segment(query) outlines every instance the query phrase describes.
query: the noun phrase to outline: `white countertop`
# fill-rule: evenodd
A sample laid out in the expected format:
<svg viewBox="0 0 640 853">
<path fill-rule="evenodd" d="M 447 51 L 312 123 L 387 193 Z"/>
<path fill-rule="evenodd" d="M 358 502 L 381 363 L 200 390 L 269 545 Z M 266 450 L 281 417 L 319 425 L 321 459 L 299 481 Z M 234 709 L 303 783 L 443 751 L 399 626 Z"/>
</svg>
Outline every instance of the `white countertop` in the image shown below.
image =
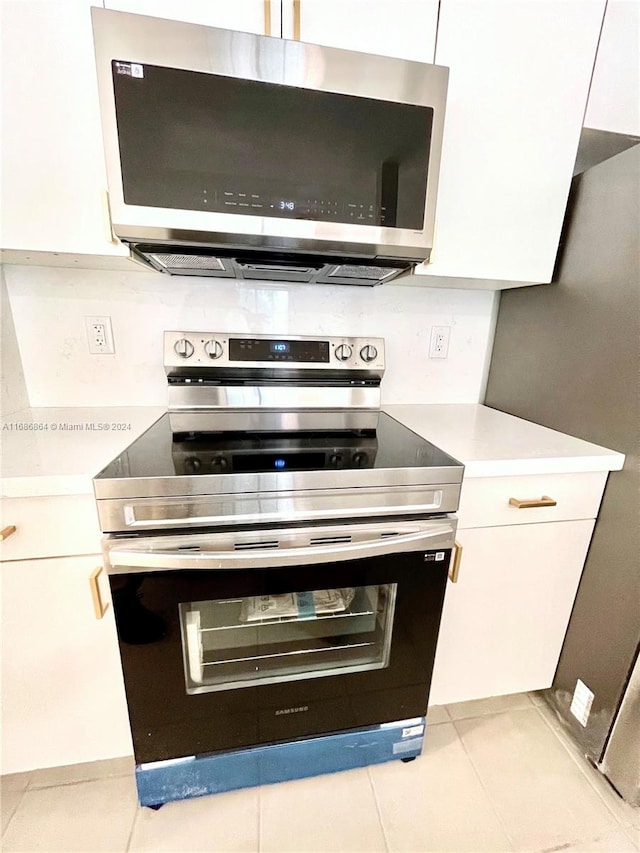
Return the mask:
<svg viewBox="0 0 640 853">
<path fill-rule="evenodd" d="M 2 418 L 1 484 L 3 497 L 19 497 L 93 493 L 92 477 L 164 413 L 163 407 L 98 407 L 94 408 L 32 408 Z M 478 477 L 619 470 L 624 462 L 624 455 L 480 405 L 471 404 L 389 405 L 383 409 L 414 431 L 440 447 L 465 465 L 465 478 Z M 38 423 L 43 429 L 32 429 Z"/>
<path fill-rule="evenodd" d="M 415 432 L 444 450 L 465 465 L 464 478 L 621 470 L 624 463 L 624 454 L 590 443 L 481 405 L 473 404 L 441 404 L 437 405 L 388 405 L 383 409 Z"/>
<path fill-rule="evenodd" d="M 20 497 L 73 494 L 93 494 L 92 477 L 164 413 L 164 407 L 118 407 L 50 408 L 26 409 L 1 419 L 0 458 L 1 492 L 3 497 Z"/>
</svg>

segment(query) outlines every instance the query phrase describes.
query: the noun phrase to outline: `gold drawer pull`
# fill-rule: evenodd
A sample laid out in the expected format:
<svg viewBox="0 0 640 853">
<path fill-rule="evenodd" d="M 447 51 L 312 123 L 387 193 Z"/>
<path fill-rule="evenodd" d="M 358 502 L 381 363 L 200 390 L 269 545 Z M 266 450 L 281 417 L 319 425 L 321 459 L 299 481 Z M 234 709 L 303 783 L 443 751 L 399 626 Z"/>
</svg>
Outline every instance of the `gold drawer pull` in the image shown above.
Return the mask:
<svg viewBox="0 0 640 853">
<path fill-rule="evenodd" d="M 12 534 L 16 532 L 16 525 L 9 525 L 5 527 L 0 531 L 0 541 L 3 541 L 9 538 Z"/>
<path fill-rule="evenodd" d="M 449 571 L 449 578 L 452 583 L 457 583 L 459 575 L 461 560 L 463 551 L 463 547 L 460 542 L 456 541 L 453 555 Z"/>
<path fill-rule="evenodd" d="M 301 15 L 300 0 L 293 0 L 293 39 L 299 41 L 300 41 L 301 25 Z"/>
<path fill-rule="evenodd" d="M 103 603 L 100 591 L 98 579 L 103 570 L 103 566 L 99 566 L 91 573 L 89 580 L 96 619 L 102 619 L 109 607 L 109 603 Z"/>
<path fill-rule="evenodd" d="M 271 0 L 264 0 L 264 34 L 270 37 L 271 33 Z"/>
<path fill-rule="evenodd" d="M 557 502 L 552 498 L 544 495 L 538 499 L 525 499 L 523 500 L 515 498 L 509 498 L 509 505 L 519 509 L 524 508 L 547 507 L 552 507 L 557 505 Z"/>
</svg>

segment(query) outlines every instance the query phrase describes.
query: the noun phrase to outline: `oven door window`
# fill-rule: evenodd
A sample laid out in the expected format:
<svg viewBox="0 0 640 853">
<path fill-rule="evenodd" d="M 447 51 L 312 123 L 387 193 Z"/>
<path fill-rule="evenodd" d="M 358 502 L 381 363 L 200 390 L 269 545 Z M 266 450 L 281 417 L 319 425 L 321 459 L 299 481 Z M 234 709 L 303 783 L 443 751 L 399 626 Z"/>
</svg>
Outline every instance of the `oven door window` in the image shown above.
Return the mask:
<svg viewBox="0 0 640 853">
<path fill-rule="evenodd" d="M 179 604 L 186 688 L 187 693 L 194 694 L 385 668 L 389 663 L 397 585 L 391 583 L 347 588 L 321 589 L 301 592 L 188 602 Z"/>
</svg>

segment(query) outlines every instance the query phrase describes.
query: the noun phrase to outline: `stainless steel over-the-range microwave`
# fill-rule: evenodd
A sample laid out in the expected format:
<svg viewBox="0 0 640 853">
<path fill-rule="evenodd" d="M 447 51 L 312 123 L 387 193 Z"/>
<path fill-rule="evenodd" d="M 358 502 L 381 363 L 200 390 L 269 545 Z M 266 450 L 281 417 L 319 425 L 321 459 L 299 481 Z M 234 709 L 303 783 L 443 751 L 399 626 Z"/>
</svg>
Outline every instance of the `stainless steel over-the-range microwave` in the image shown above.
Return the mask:
<svg viewBox="0 0 640 853">
<path fill-rule="evenodd" d="M 373 285 L 390 279 L 429 258 L 432 243 L 448 74 L 444 67 L 150 17 L 94 8 L 92 14 L 113 231 L 138 258 L 161 272 L 234 278 Z"/>
</svg>

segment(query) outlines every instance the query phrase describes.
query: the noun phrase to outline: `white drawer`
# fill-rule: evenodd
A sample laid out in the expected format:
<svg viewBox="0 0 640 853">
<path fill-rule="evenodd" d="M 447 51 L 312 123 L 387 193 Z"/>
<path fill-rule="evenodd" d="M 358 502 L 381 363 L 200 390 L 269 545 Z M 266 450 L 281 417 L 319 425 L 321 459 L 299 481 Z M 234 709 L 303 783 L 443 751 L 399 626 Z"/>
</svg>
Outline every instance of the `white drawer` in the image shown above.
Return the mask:
<svg viewBox="0 0 640 853">
<path fill-rule="evenodd" d="M 459 510 L 459 529 L 595 518 L 598 512 L 608 472 L 579 473 L 486 478 L 474 478 L 463 481 Z M 556 502 L 554 506 L 533 506 L 518 508 L 510 503 L 511 499 L 528 502 L 540 501 L 544 496 Z"/>
<path fill-rule="evenodd" d="M 5 498 L 1 500 L 1 529 L 13 526 L 17 529 L 0 544 L 0 562 L 46 557 L 92 554 L 100 551 L 101 532 L 99 526 L 94 496 L 89 495 Z"/>
</svg>

